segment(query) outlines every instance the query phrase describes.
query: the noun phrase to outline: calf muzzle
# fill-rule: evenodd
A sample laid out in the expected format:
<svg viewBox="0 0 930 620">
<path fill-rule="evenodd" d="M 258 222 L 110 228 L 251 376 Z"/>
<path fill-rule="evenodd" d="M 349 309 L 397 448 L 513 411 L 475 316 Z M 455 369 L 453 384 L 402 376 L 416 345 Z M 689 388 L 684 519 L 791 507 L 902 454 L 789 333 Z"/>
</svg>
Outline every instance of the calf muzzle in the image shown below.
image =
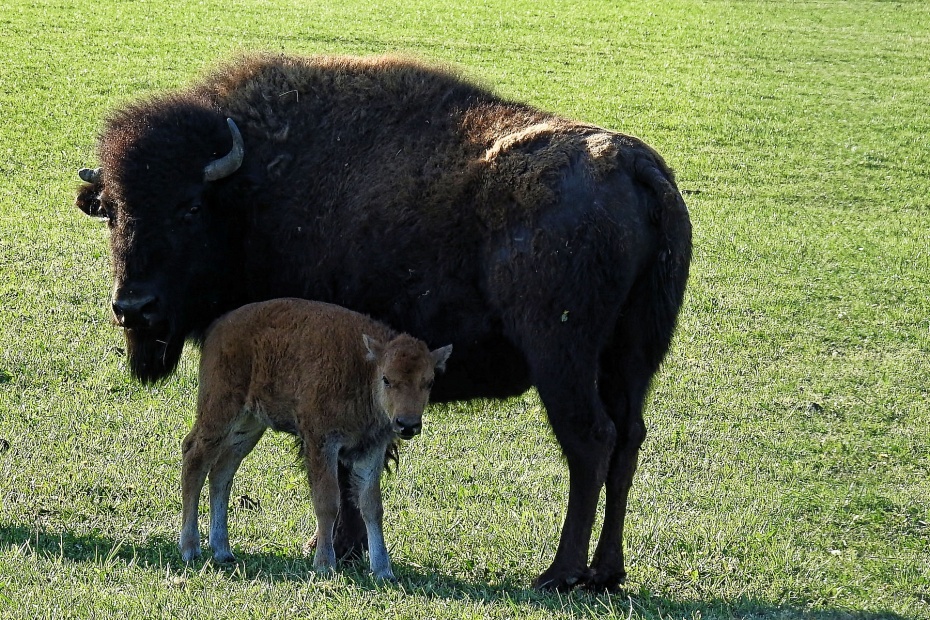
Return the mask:
<svg viewBox="0 0 930 620">
<path fill-rule="evenodd" d="M 395 430 L 402 439 L 411 439 L 420 433 L 422 429 L 422 419 L 418 416 L 397 416 L 394 421 L 394 426 Z"/>
</svg>

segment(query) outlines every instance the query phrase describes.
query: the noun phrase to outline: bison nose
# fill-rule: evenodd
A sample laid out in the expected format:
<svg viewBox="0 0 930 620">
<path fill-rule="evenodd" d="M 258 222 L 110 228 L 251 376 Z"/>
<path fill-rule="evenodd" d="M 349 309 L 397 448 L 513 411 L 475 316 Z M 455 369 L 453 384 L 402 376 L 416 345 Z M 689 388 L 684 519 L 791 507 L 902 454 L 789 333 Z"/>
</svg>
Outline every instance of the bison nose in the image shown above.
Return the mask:
<svg viewBox="0 0 930 620">
<path fill-rule="evenodd" d="M 422 422 L 420 417 L 408 416 L 399 416 L 395 418 L 394 423 L 396 432 L 404 439 L 411 439 L 422 431 Z"/>
<path fill-rule="evenodd" d="M 129 329 L 151 328 L 157 322 L 158 302 L 157 297 L 151 294 L 141 294 L 133 296 L 126 296 L 115 298 L 112 302 L 113 313 L 120 326 Z"/>
</svg>

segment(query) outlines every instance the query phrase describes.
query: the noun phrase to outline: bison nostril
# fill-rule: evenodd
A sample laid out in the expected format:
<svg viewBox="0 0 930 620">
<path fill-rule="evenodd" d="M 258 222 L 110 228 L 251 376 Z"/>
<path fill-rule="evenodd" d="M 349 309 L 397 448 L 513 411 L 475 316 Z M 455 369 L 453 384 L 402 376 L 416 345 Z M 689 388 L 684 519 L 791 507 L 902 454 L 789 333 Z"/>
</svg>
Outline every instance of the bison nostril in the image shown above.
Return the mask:
<svg viewBox="0 0 930 620">
<path fill-rule="evenodd" d="M 125 328 L 142 328 L 151 327 L 157 320 L 158 299 L 153 295 L 142 295 L 140 296 L 114 299 L 112 303 L 113 313 L 119 325 Z"/>
</svg>

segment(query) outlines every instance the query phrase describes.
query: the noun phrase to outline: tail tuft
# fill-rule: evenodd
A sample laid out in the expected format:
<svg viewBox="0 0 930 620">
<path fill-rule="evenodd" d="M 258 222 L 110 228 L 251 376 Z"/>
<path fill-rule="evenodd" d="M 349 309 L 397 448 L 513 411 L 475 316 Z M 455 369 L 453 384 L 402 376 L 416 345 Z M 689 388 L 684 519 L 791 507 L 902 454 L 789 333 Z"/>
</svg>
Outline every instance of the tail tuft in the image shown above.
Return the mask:
<svg viewBox="0 0 930 620">
<path fill-rule="evenodd" d="M 635 174 L 637 179 L 652 190 L 656 198 L 650 217 L 660 232 L 660 251 L 657 264 L 653 270 L 651 286 L 659 298 L 654 317 L 654 330 L 659 342 L 670 343 L 677 321 L 678 314 L 683 302 L 684 293 L 689 274 L 692 255 L 692 227 L 688 210 L 671 171 L 658 155 L 637 157 L 635 165 Z M 657 366 L 666 351 L 662 350 L 660 360 L 654 360 Z"/>
</svg>

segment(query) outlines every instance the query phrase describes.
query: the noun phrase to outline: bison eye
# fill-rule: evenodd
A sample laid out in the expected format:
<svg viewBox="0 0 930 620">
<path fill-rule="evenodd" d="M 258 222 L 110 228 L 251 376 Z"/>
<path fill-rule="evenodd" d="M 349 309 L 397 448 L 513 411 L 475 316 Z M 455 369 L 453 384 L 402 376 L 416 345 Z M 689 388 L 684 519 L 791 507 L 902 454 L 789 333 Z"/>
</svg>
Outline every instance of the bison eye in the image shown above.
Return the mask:
<svg viewBox="0 0 930 620">
<path fill-rule="evenodd" d="M 200 204 L 194 204 L 188 208 L 186 212 L 183 217 L 183 220 L 188 223 L 194 221 L 192 220 L 196 217 L 200 210 Z"/>
<path fill-rule="evenodd" d="M 387 378 L 386 376 L 382 376 L 382 380 L 385 387 L 391 387 L 391 383 L 390 382 Z"/>
</svg>

